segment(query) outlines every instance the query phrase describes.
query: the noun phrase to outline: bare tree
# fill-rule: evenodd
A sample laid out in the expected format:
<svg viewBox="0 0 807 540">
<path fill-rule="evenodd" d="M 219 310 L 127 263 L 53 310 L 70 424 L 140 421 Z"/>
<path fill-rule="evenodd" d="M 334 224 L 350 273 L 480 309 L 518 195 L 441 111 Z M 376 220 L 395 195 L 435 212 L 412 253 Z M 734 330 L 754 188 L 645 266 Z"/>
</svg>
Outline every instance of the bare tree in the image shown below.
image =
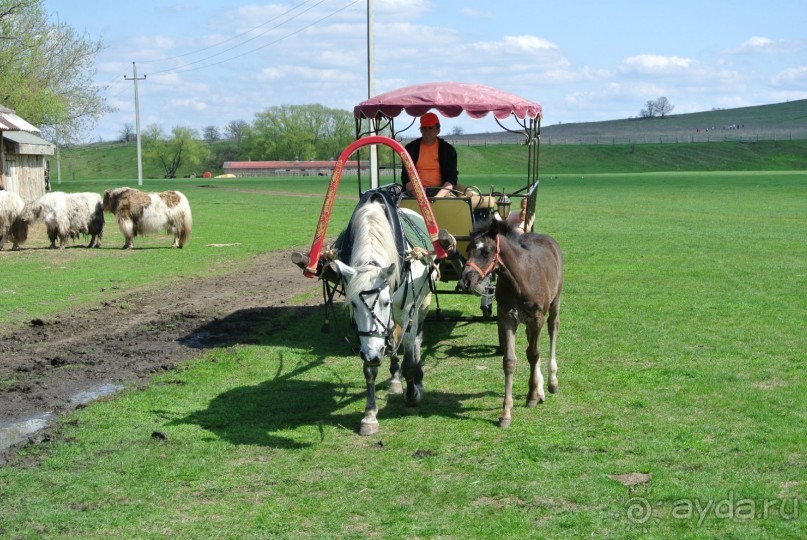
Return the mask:
<svg viewBox="0 0 807 540">
<path fill-rule="evenodd" d="M 221 138 L 219 130 L 216 126 L 210 125 L 203 128 L 203 137 L 205 141 L 209 142 L 213 142 L 217 141 Z"/>
<path fill-rule="evenodd" d="M 640 112 L 640 118 L 653 118 L 657 116 L 661 117 L 662 119 L 674 109 L 674 105 L 672 105 L 666 97 L 662 96 L 655 100 L 648 100 L 645 105 L 645 106 Z"/>
<path fill-rule="evenodd" d="M 645 107 L 640 112 L 640 118 L 651 118 L 655 117 L 656 113 L 656 100 L 648 100 L 645 105 Z"/>
<path fill-rule="evenodd" d="M 232 139 L 235 143 L 240 145 L 249 130 L 249 124 L 243 120 L 233 120 L 228 123 L 224 130 L 226 137 Z"/>
<path fill-rule="evenodd" d="M 119 141 L 124 143 L 133 141 L 136 137 L 135 129 L 131 123 L 125 123 L 119 132 Z"/>
<path fill-rule="evenodd" d="M 656 101 L 656 111 L 662 119 L 674 109 L 674 105 L 670 103 L 667 97 L 661 96 Z"/>
<path fill-rule="evenodd" d="M 456 136 L 460 136 L 464 134 L 464 129 L 460 126 L 454 126 L 451 131 L 451 135 Z"/>
</svg>

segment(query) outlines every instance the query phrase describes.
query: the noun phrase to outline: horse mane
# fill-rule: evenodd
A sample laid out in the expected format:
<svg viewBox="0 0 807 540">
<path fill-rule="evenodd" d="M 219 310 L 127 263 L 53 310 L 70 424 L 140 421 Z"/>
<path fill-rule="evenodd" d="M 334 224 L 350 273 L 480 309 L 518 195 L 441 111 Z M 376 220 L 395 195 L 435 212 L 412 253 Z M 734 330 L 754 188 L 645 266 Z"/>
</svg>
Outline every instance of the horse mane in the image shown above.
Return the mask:
<svg viewBox="0 0 807 540">
<path fill-rule="evenodd" d="M 521 232 L 504 220 L 493 219 L 495 220 L 486 220 L 476 224 L 470 235 L 471 239 L 475 240 L 482 236 L 488 236 L 493 238 L 497 235 L 509 237 L 513 234 L 521 236 Z"/>
<path fill-rule="evenodd" d="M 358 270 L 357 275 L 348 283 L 345 293 L 345 298 L 349 301 L 356 297 L 363 291 L 376 288 L 375 281 L 380 270 L 393 264 L 394 268 L 389 280 L 390 291 L 396 290 L 399 280 L 399 260 L 392 228 L 382 203 L 375 201 L 369 201 L 355 211 L 351 224 L 353 244 L 350 266 Z"/>
</svg>

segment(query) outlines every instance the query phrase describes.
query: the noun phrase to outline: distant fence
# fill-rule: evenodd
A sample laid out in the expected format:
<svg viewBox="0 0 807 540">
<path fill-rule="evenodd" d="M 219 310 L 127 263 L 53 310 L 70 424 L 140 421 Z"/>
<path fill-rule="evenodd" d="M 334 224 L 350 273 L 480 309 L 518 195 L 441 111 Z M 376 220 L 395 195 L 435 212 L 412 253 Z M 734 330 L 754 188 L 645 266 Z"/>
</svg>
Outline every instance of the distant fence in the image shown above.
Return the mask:
<svg viewBox="0 0 807 540">
<path fill-rule="evenodd" d="M 681 144 L 719 142 L 746 142 L 807 140 L 807 129 L 786 131 L 780 130 L 719 129 L 696 133 L 655 133 L 624 135 L 580 135 L 566 134 L 553 136 L 545 134 L 541 135 L 541 145 L 613 145 L 636 144 Z M 504 132 L 467 135 L 447 135 L 443 137 L 454 145 L 469 146 L 476 146 L 510 144 L 517 144 L 523 142 L 523 136 Z"/>
</svg>

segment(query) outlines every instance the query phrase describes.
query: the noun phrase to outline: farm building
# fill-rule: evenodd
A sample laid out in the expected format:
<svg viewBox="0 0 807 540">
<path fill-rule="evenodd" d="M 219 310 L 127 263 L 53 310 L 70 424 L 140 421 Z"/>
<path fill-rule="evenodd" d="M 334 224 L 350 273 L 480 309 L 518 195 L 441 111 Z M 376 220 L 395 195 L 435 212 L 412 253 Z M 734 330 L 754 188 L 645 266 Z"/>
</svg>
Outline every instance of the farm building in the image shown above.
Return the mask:
<svg viewBox="0 0 807 540">
<path fill-rule="evenodd" d="M 46 157 L 54 154 L 55 148 L 53 144 L 39 137 L 39 129 L 17 116 L 13 110 L 0 106 L 0 166 L 0 184 L 6 190 L 14 192 L 21 196 L 25 201 L 32 201 L 45 194 L 47 190 L 48 174 Z"/>
<path fill-rule="evenodd" d="M 330 176 L 336 161 L 243 161 L 239 162 L 229 161 L 223 163 L 223 173 L 232 174 L 238 177 L 294 176 Z M 358 174 L 359 162 L 354 160 L 345 162 L 344 173 L 350 175 Z M 369 169 L 369 163 L 362 162 L 361 167 L 362 173 L 367 173 Z"/>
</svg>

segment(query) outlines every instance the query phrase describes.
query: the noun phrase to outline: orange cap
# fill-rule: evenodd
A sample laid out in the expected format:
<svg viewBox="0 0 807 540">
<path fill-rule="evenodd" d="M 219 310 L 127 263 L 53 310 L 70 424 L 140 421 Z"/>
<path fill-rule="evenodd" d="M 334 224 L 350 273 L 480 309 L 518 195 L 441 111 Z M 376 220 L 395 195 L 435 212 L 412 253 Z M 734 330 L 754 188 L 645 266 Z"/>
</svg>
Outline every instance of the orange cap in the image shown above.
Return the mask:
<svg viewBox="0 0 807 540">
<path fill-rule="evenodd" d="M 420 127 L 431 127 L 439 125 L 439 120 L 436 114 L 429 112 L 420 117 Z"/>
</svg>

